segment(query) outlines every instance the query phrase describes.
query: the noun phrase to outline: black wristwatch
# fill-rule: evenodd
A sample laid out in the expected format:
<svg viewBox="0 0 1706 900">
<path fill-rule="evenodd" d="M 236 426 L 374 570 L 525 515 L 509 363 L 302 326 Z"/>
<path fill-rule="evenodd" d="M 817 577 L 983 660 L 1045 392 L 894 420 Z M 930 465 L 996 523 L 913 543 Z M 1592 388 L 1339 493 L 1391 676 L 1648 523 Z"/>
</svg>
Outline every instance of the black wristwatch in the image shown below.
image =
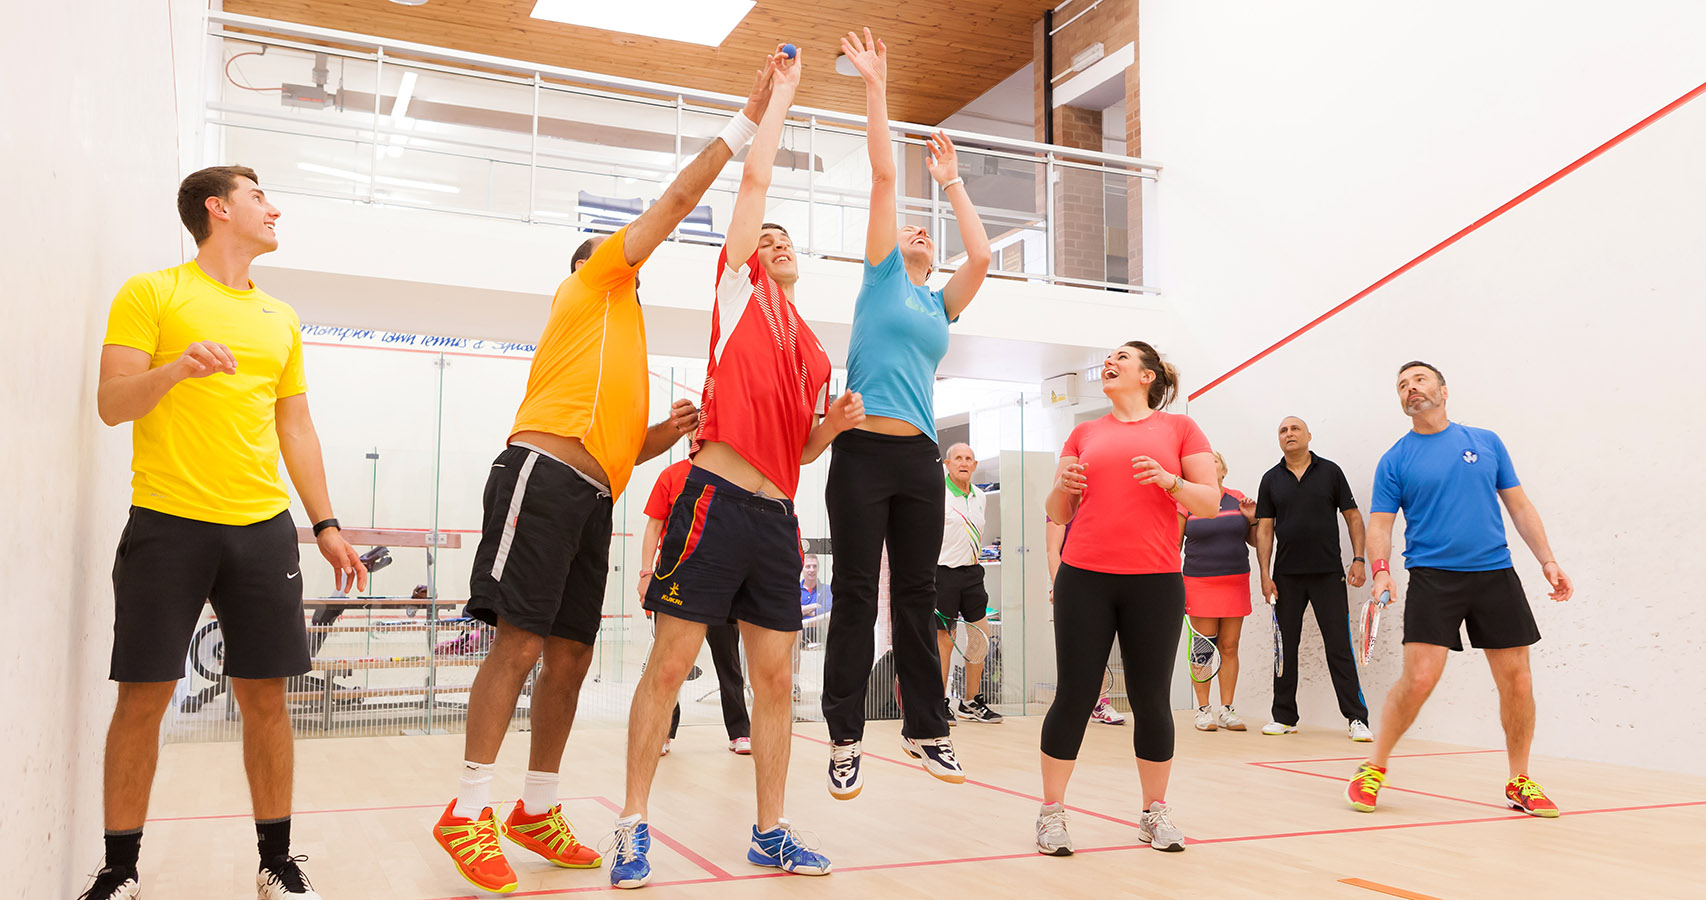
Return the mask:
<svg viewBox="0 0 1706 900">
<path fill-rule="evenodd" d="M 1358 556 L 1359 557 L 1353 557 L 1353 563 L 1361 562 L 1366 564 L 1366 560 L 1362 557 Z"/>
<path fill-rule="evenodd" d="M 341 526 L 336 518 L 329 518 L 316 523 L 312 527 L 313 534 L 317 539 L 323 531 L 330 528 L 339 528 L 341 531 Z"/>
</svg>

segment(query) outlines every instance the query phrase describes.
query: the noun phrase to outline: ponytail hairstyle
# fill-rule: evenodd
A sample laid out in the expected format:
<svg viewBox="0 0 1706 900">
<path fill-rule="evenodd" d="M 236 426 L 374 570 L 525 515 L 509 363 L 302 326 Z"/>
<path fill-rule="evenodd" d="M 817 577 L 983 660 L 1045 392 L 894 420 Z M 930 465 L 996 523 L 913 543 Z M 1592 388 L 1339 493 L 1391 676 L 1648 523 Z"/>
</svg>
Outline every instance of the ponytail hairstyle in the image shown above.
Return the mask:
<svg viewBox="0 0 1706 900">
<path fill-rule="evenodd" d="M 1135 340 L 1122 345 L 1136 350 L 1143 367 L 1156 375 L 1155 379 L 1148 388 L 1147 402 L 1150 409 L 1159 410 L 1165 408 L 1177 397 L 1179 378 L 1177 371 L 1171 363 L 1163 361 L 1157 350 L 1147 342 Z"/>
</svg>

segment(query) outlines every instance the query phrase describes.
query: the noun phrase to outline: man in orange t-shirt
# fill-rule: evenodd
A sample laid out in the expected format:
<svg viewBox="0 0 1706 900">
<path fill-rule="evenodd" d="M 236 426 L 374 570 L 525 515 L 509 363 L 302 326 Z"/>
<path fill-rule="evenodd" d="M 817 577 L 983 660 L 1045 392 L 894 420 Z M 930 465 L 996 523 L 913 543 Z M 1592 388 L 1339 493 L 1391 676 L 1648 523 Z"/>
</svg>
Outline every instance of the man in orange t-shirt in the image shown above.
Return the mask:
<svg viewBox="0 0 1706 900">
<path fill-rule="evenodd" d="M 769 100 L 768 62 L 742 113 L 679 174 L 653 206 L 609 238 L 590 238 L 573 254 L 573 273 L 556 292 L 507 446 L 494 462 L 485 488 L 482 536 L 475 556 L 467 614 L 495 626 L 498 634 L 471 688 L 460 789 L 432 831 L 468 881 L 494 893 L 513 891 L 518 879 L 502 854 L 499 833 L 561 867 L 599 867 L 600 855 L 577 841 L 558 804 L 558 769 L 600 621 L 612 533 L 613 507 L 636 463 L 657 456 L 697 425 L 698 411 L 687 401 L 677 401 L 668 419 L 648 428 L 645 419 L 649 403 L 643 318 L 636 294 L 638 267 L 694 208 L 728 160 L 749 141 Z M 492 769 L 522 687 L 540 656 L 544 659 L 532 694 L 530 759 L 521 799 L 500 826 L 489 803 Z"/>
</svg>

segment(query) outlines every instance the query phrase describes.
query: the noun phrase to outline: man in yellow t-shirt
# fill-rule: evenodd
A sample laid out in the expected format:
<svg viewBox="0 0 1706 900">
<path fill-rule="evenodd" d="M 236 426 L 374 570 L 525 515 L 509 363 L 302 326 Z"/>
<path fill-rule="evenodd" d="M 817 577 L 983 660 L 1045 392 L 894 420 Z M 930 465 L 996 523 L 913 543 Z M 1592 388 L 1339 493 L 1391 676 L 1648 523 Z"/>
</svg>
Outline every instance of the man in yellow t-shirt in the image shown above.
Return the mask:
<svg viewBox="0 0 1706 900">
<path fill-rule="evenodd" d="M 281 453 L 340 589 L 366 589 L 366 571 L 332 515 L 319 442 L 309 413 L 298 317 L 290 307 L 256 288 L 248 276 L 253 258 L 277 248 L 274 225 L 280 214 L 266 199 L 254 170 L 217 166 L 193 173 L 182 182 L 178 195 L 179 217 L 198 243 L 195 261 L 128 279 L 113 301 L 100 362 L 98 409 L 106 425 L 133 422 L 133 502 L 114 565 L 115 617 L 111 675 L 120 688 L 105 751 L 106 864 L 85 896 L 93 900 L 136 897 L 138 890 L 137 856 L 154 772 L 160 719 L 183 672 L 187 648 L 204 603 L 212 603 L 223 633 L 226 672 L 245 719 L 245 754 L 261 859 L 257 882 L 261 898 L 317 899 L 289 850 L 293 736 L 285 702 L 286 679 L 309 671 L 298 541 L 278 463 Z"/>
<path fill-rule="evenodd" d="M 485 488 L 482 535 L 474 560 L 467 614 L 495 626 L 498 633 L 471 689 L 458 794 L 446 807 L 431 832 L 467 880 L 485 890 L 502 893 L 514 890 L 518 879 L 501 851 L 500 833 L 559 867 L 598 868 L 602 857 L 577 839 L 557 803 L 560 763 L 601 619 L 616 496 L 620 496 L 636 463 L 658 456 L 697 425 L 697 410 L 685 399 L 676 402 L 669 418 L 648 428 L 648 371 L 643 318 L 637 296 L 638 268 L 695 206 L 728 161 L 751 137 L 769 100 L 768 60 L 741 114 L 674 179 L 655 204 L 610 237 L 589 239 L 574 253 L 569 276 L 556 292 L 531 368 L 527 388 L 505 448 L 493 462 Z M 502 824 L 494 816 L 490 795 L 493 767 L 526 678 L 543 658 L 531 697 L 531 750 L 522 795 Z"/>
</svg>

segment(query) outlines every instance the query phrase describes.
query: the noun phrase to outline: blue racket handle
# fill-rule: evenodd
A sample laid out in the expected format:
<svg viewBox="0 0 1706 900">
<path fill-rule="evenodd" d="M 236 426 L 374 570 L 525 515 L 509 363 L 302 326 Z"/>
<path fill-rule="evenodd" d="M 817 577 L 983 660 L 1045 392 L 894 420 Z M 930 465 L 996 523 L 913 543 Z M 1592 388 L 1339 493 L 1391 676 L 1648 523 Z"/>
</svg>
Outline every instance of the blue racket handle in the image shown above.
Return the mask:
<svg viewBox="0 0 1706 900">
<path fill-rule="evenodd" d="M 1380 596 L 1379 600 L 1379 604 L 1382 608 L 1391 602 L 1391 595 L 1390 591 L 1383 591 Z"/>
</svg>

